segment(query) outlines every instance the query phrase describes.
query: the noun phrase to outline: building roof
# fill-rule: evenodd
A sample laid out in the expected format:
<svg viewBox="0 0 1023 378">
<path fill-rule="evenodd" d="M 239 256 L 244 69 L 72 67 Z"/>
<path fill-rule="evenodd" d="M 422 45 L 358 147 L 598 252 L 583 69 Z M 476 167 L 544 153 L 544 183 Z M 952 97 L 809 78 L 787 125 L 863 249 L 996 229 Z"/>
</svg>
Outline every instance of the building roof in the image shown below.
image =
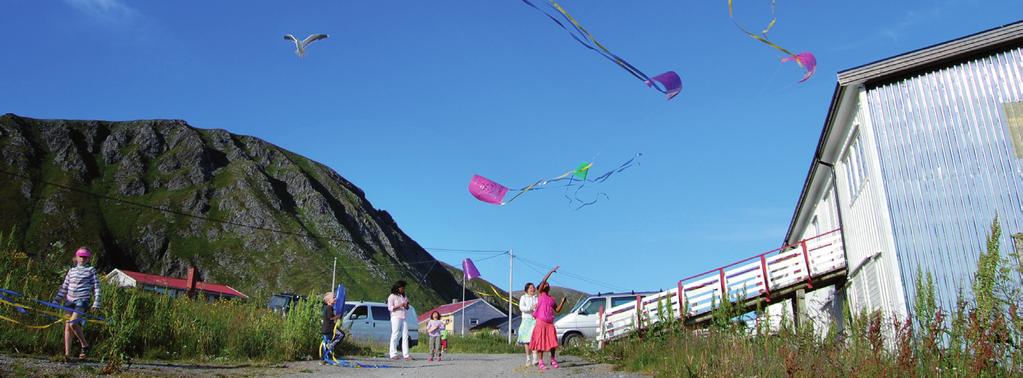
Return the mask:
<svg viewBox="0 0 1023 378">
<path fill-rule="evenodd" d="M 869 86 L 882 84 L 910 76 L 952 65 L 986 54 L 1023 45 L 1023 20 L 1013 23 L 890 57 L 838 72 L 837 82 L 815 153 L 794 211 L 783 244 L 791 243 L 804 206 L 823 154 L 839 109 L 848 89 L 862 85 Z M 824 162 L 827 166 L 836 162 Z"/>
<path fill-rule="evenodd" d="M 188 290 L 188 284 L 186 279 L 168 277 L 118 269 L 114 269 L 137 281 L 139 284 L 173 288 L 183 290 Z M 202 282 L 196 282 L 196 289 L 206 292 L 243 298 L 248 298 L 246 295 L 227 285 Z"/>
<path fill-rule="evenodd" d="M 440 313 L 442 317 L 446 315 L 450 315 L 456 313 L 462 309 L 462 303 L 467 307 L 483 299 L 470 299 L 468 300 L 445 304 L 438 305 L 437 307 L 430 311 L 418 315 L 418 322 L 421 323 L 427 321 L 434 312 Z"/>
<path fill-rule="evenodd" d="M 418 316 L 418 322 L 420 323 L 425 321 L 429 319 L 429 315 L 435 311 L 439 313 L 443 316 L 449 315 L 457 312 L 463 308 L 463 303 L 465 308 L 467 308 L 473 305 L 477 302 L 481 301 L 481 299 L 473 299 L 462 302 L 458 302 L 449 304 L 442 305 L 430 310 L 423 313 Z"/>
<path fill-rule="evenodd" d="M 921 72 L 925 72 L 1000 50 L 1023 45 L 1023 21 L 1016 22 L 894 56 L 838 72 L 839 85 L 866 84 L 889 81 Z"/>
</svg>

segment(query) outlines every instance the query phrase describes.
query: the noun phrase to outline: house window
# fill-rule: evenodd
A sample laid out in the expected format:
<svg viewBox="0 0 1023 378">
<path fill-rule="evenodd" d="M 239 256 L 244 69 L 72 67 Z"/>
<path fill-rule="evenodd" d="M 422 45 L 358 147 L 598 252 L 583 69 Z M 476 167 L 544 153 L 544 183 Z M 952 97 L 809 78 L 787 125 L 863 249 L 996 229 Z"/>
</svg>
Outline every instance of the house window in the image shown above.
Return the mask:
<svg viewBox="0 0 1023 378">
<path fill-rule="evenodd" d="M 479 319 L 475 318 L 470 318 L 470 324 L 471 326 L 475 326 L 479 324 Z"/>
<path fill-rule="evenodd" d="M 860 142 L 860 134 L 857 132 L 853 137 L 851 142 L 847 148 L 843 161 L 847 185 L 851 197 L 854 202 L 860 192 L 867 176 L 867 172 L 865 154 L 863 146 Z"/>
</svg>

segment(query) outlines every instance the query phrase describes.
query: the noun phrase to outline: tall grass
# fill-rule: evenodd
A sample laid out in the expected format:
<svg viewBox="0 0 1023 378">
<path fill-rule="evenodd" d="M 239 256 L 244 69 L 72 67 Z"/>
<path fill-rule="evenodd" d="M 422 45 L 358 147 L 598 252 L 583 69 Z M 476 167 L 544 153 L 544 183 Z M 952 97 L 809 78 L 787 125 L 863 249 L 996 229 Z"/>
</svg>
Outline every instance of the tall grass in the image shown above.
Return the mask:
<svg viewBox="0 0 1023 378">
<path fill-rule="evenodd" d="M 814 330 L 811 323 L 798 328 L 785 320 L 779 329 L 771 330 L 764 327 L 748 329 L 733 320 L 738 314 L 728 306 L 719 307 L 708 327 L 702 328 L 688 327 L 673 319 L 665 319 L 644 331 L 607 345 L 601 350 L 587 350 L 585 356 L 598 361 L 612 363 L 626 370 L 651 373 L 657 376 L 781 376 L 811 377 L 882 376 L 1023 376 L 1023 299 L 1017 283 L 1023 269 L 1000 252 L 999 242 L 1001 230 L 996 218 L 992 225 L 986 251 L 981 252 L 972 286 L 972 301 L 960 294 L 955 308 L 946 311 L 936 304 L 934 282 L 932 275 L 918 272 L 915 281 L 917 295 L 911 317 L 906 319 L 887 317 L 879 312 L 854 313 L 846 308 L 845 329 Z"/>
<path fill-rule="evenodd" d="M 172 298 L 135 289 L 118 288 L 103 284 L 100 315 L 106 318 L 107 325 L 91 323 L 85 326 L 85 336 L 92 345 L 91 354 L 110 361 L 121 362 L 134 358 L 215 361 L 278 361 L 318 357 L 321 304 L 314 300 L 301 302 L 284 317 L 261 307 L 262 301 L 222 301 L 210 302 L 185 298 Z M 71 261 L 62 245 L 54 245 L 53 251 L 32 257 L 16 249 L 11 242 L 12 238 L 0 234 L 0 283 L 3 287 L 21 292 L 30 297 L 48 300 L 62 281 L 66 266 L 61 268 L 61 262 Z M 0 331 L 0 352 L 63 355 L 63 323 L 58 323 L 43 330 L 34 330 L 4 321 Z M 12 306 L 0 306 L 0 315 L 26 323 L 39 325 L 53 322 L 55 318 L 37 313 L 19 314 Z"/>
</svg>

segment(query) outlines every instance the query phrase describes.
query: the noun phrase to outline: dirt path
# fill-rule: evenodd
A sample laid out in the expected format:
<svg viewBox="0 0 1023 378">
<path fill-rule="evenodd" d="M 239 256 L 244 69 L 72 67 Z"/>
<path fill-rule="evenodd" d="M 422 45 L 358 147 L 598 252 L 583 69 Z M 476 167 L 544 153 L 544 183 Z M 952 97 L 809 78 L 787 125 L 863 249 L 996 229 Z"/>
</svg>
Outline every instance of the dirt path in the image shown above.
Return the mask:
<svg viewBox="0 0 1023 378">
<path fill-rule="evenodd" d="M 298 376 L 393 377 L 397 376 L 446 378 L 451 377 L 507 377 L 530 376 L 561 377 L 636 377 L 640 375 L 613 371 L 609 365 L 595 364 L 573 356 L 563 357 L 560 369 L 549 369 L 541 374 L 535 367 L 525 367 L 523 356 L 503 354 L 484 355 L 468 354 L 455 354 L 447 356 L 444 361 L 426 362 L 426 356 L 414 354 L 415 361 L 395 361 L 379 358 L 356 358 L 352 360 L 363 364 L 390 366 L 385 368 L 348 368 L 322 365 L 317 361 L 304 361 L 262 366 L 250 365 L 230 365 L 226 366 L 153 363 L 136 363 L 121 374 L 129 376 L 202 376 L 206 377 L 245 376 Z M 103 366 L 97 362 L 64 364 L 41 358 L 0 356 L 0 376 L 93 376 L 102 372 Z"/>
</svg>

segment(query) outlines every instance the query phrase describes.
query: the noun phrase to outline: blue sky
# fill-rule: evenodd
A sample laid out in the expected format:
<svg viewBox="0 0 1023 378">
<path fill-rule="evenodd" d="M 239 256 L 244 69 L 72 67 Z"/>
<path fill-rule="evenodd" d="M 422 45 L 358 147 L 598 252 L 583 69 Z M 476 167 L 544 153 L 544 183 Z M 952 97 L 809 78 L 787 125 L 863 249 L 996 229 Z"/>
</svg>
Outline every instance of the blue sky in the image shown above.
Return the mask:
<svg viewBox="0 0 1023 378">
<path fill-rule="evenodd" d="M 821 129 L 837 71 L 1012 22 L 1023 14 L 1020 1 L 832 1 L 780 0 L 772 40 L 795 51 L 812 51 L 820 61 L 815 78 L 797 85 L 802 73 L 794 64 L 779 64 L 780 54 L 740 33 L 728 19 L 726 1 L 601 1 L 565 0 L 561 3 L 605 45 L 650 75 L 673 69 L 683 77 L 685 90 L 670 103 L 613 64 L 584 49 L 543 16 L 516 0 L 380 1 L 254 1 L 0 0 L 0 30 L 6 36 L 0 61 L 0 110 L 31 117 L 117 120 L 163 118 L 184 119 L 197 128 L 218 128 L 255 136 L 328 165 L 366 191 L 375 207 L 390 211 L 404 231 L 426 247 L 504 249 L 611 285 L 559 275 L 554 283 L 593 292 L 618 288 L 642 290 L 672 287 L 677 280 L 777 246 L 784 236 Z M 475 172 L 515 188 L 557 174 L 592 158 L 597 174 L 641 152 L 641 164 L 600 187 L 611 199 L 574 212 L 558 192 L 532 192 L 508 206 L 498 207 L 475 201 L 465 187 Z M 753 29 L 769 21 L 769 1 L 737 1 L 737 17 Z M 282 34 L 329 33 L 330 39 L 312 44 L 305 59 L 297 59 Z M 494 258 L 478 264 L 483 276 L 506 286 L 507 258 Z M 517 262 L 515 287 L 540 275 Z M 439 252 L 434 255 L 455 265 L 466 255 Z"/>
</svg>

